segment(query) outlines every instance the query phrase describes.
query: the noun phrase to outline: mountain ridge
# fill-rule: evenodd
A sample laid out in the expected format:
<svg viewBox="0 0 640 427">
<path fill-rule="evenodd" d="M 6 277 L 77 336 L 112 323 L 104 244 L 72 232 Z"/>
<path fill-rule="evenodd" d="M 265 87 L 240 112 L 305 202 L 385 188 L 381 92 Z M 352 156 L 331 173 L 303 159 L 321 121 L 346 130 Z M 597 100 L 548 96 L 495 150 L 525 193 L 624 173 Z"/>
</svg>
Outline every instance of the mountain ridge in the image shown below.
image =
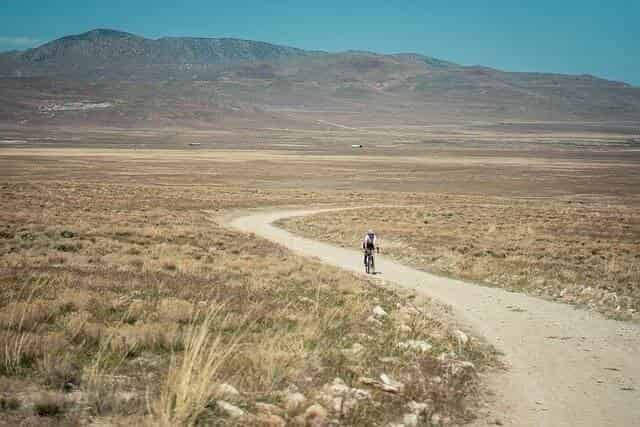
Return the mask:
<svg viewBox="0 0 640 427">
<path fill-rule="evenodd" d="M 510 72 L 478 64 L 469 66 L 464 66 L 451 61 L 414 52 L 401 52 L 385 54 L 373 51 L 349 50 L 338 52 L 331 52 L 298 48 L 285 45 L 240 38 L 226 37 L 197 37 L 165 36 L 157 38 L 148 38 L 124 31 L 106 28 L 96 28 L 83 33 L 68 35 L 45 43 L 36 47 L 24 50 L 0 52 L 0 77 L 31 76 L 41 76 L 53 70 L 37 70 L 38 66 L 56 66 L 55 74 L 64 75 L 70 72 L 62 67 L 66 62 L 77 61 L 84 67 L 111 65 L 170 64 L 175 65 L 195 64 L 206 65 L 226 65 L 244 62 L 268 62 L 288 60 L 317 55 L 327 55 L 376 56 L 423 63 L 428 67 L 439 68 L 456 68 L 479 69 L 516 74 L 532 74 L 564 76 L 587 77 L 603 81 L 622 84 L 628 87 L 636 87 L 626 82 L 611 80 L 589 74 L 571 75 L 556 73 L 529 71 Z M 116 64 L 110 62 L 116 59 Z"/>
<path fill-rule="evenodd" d="M 169 63 L 182 64 L 191 62 L 206 64 L 214 64 L 256 60 L 272 60 L 305 55 L 313 53 L 300 49 L 261 42 L 229 38 L 162 37 L 157 39 L 150 39 L 130 33 L 108 29 L 98 29 L 79 34 L 66 36 L 25 51 L 20 54 L 18 60 L 27 66 L 31 63 L 49 65 L 58 65 L 73 61 L 88 62 L 87 66 L 105 64 L 115 59 L 121 63 Z"/>
<path fill-rule="evenodd" d="M 228 37 L 187 37 L 165 36 L 155 39 L 147 38 L 123 31 L 103 28 L 99 28 L 79 34 L 65 36 L 24 51 L 0 53 L 0 77 L 51 75 L 68 75 L 76 77 L 84 70 L 97 67 L 116 67 L 165 64 L 178 65 L 192 64 L 205 65 L 223 65 L 238 64 L 242 62 L 279 62 L 313 56 L 345 55 L 350 56 L 375 56 L 407 60 L 420 61 L 428 66 L 441 67 L 459 66 L 451 62 L 415 53 L 400 53 L 387 55 L 374 52 L 353 51 L 331 52 L 305 49 L 259 41 Z"/>
<path fill-rule="evenodd" d="M 603 119 L 640 121 L 640 88 L 588 75 L 570 75 L 534 72 L 507 72 L 483 66 L 466 66 L 416 53 L 386 54 L 362 51 L 328 52 L 307 50 L 257 41 L 229 38 L 164 37 L 154 40 L 115 30 L 97 29 L 85 33 L 64 37 L 23 52 L 0 55 L 0 116 L 8 120 L 33 120 L 33 111 L 47 111 L 52 104 L 65 106 L 60 100 L 115 105 L 108 111 L 87 113 L 87 119 L 120 123 L 135 118 L 136 123 L 155 122 L 158 116 L 170 121 L 202 121 L 205 116 L 214 121 L 218 114 L 251 117 L 281 112 L 346 111 L 362 113 L 362 117 L 377 116 L 419 122 L 457 117 L 463 120 L 598 120 Z M 71 117 L 72 113 L 51 113 L 58 117 Z"/>
</svg>

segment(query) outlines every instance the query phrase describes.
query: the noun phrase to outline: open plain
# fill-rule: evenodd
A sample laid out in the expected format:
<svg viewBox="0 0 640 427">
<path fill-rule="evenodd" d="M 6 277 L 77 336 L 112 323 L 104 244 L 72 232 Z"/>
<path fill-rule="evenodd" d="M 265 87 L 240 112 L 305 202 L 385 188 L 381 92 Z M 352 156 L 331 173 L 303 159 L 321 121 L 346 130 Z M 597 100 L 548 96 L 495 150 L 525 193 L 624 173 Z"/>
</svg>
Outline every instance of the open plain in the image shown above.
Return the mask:
<svg viewBox="0 0 640 427">
<path fill-rule="evenodd" d="M 490 346 L 501 333 L 488 337 L 482 327 L 470 328 L 453 310 L 430 299 L 428 286 L 417 294 L 380 282 L 293 254 L 266 239 L 227 228 L 228 220 L 253 209 L 359 208 L 291 219 L 283 225 L 300 234 L 357 249 L 358 239 L 369 227 L 379 231 L 385 256 L 438 274 L 553 299 L 614 318 L 636 339 L 640 245 L 640 149 L 632 123 L 492 123 L 422 126 L 375 126 L 323 117 L 321 128 L 133 129 L 67 126 L 47 127 L 4 126 L 0 131 L 1 388 L 3 423 L 36 425 L 106 423 L 258 425 L 311 424 L 316 418 L 343 425 L 384 425 L 415 420 L 425 425 L 477 423 L 522 425 L 500 401 L 500 382 L 491 379 L 510 375 L 510 354 L 501 355 Z M 602 408 L 606 415 L 608 389 L 636 397 L 640 385 L 631 373 L 606 364 L 606 348 L 592 350 L 602 361 Z M 545 403 L 520 402 L 540 408 L 526 419 L 534 425 L 554 425 Z M 637 420 L 637 404 L 609 419 Z M 557 336 L 548 338 L 552 347 L 574 338 Z M 552 350 L 540 354 L 570 357 Z M 519 380 L 537 374 L 518 372 Z"/>
</svg>

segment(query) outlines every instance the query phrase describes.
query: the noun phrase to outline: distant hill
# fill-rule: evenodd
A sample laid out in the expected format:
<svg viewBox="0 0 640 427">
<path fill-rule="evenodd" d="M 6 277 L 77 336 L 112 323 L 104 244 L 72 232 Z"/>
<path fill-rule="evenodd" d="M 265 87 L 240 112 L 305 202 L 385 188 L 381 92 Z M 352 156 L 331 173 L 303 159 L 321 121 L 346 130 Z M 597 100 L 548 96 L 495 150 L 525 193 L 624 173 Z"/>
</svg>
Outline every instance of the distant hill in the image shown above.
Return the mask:
<svg viewBox="0 0 640 427">
<path fill-rule="evenodd" d="M 244 61 L 271 61 L 307 55 L 311 53 L 300 49 L 259 42 L 235 39 L 193 38 L 168 37 L 155 40 L 148 39 L 128 33 L 105 29 L 97 29 L 86 33 L 64 37 L 25 52 L 19 58 L 27 64 L 63 64 L 78 63 L 85 67 L 108 64 L 115 66 L 128 63 L 145 64 L 185 64 L 189 63 L 208 64 L 220 64 Z"/>
<path fill-rule="evenodd" d="M 183 71 L 194 67 L 200 70 L 218 70 L 225 66 L 247 63 L 259 63 L 281 64 L 286 61 L 320 56 L 327 57 L 332 55 L 325 52 L 311 51 L 262 42 L 229 38 L 210 38 L 166 37 L 155 40 L 120 31 L 105 29 L 97 29 L 82 34 L 67 36 L 26 51 L 0 54 L 0 77 L 30 76 L 94 77 L 99 73 L 106 78 L 116 77 L 145 78 L 181 78 Z M 388 56 L 399 61 L 413 62 L 435 67 L 448 67 L 456 64 L 416 54 L 400 54 Z M 356 68 L 360 63 L 362 71 L 375 66 L 378 59 L 361 59 L 352 63 Z M 344 57 L 368 57 L 376 55 L 368 52 L 345 52 Z M 158 66 L 164 67 L 164 75 L 158 72 Z M 191 79 L 193 73 L 187 73 Z"/>
<path fill-rule="evenodd" d="M 71 77 L 81 77 L 94 76 L 99 70 L 107 77 L 121 77 L 127 73 L 138 74 L 146 67 L 152 67 L 160 65 L 170 67 L 188 64 L 209 65 L 225 65 L 243 62 L 261 61 L 273 62 L 316 54 L 309 51 L 261 42 L 227 38 L 191 38 L 167 37 L 155 40 L 145 38 L 124 32 L 105 29 L 98 29 L 81 34 L 64 37 L 26 51 L 18 53 L 14 52 L 0 55 L 0 76 L 32 76 L 51 75 Z"/>
<path fill-rule="evenodd" d="M 543 73 L 513 73 L 480 66 L 464 66 L 444 60 L 414 53 L 378 54 L 373 52 L 353 51 L 334 53 L 305 50 L 262 42 L 227 38 L 166 37 L 154 40 L 115 30 L 99 29 L 65 37 L 25 51 L 0 53 L 0 120 L 22 119 L 37 111 L 47 110 L 47 104 L 59 100 L 114 105 L 111 109 L 83 111 L 83 120 L 134 121 L 150 121 L 169 116 L 173 120 L 200 121 L 225 114 L 270 114 L 285 111 L 324 111 L 366 113 L 371 117 L 381 114 L 408 123 L 428 122 L 432 120 L 511 119 L 542 120 L 617 120 L 640 121 L 640 89 L 621 82 L 610 81 L 587 75 L 566 75 Z M 71 109 L 64 108 L 46 117 L 72 117 Z"/>
</svg>

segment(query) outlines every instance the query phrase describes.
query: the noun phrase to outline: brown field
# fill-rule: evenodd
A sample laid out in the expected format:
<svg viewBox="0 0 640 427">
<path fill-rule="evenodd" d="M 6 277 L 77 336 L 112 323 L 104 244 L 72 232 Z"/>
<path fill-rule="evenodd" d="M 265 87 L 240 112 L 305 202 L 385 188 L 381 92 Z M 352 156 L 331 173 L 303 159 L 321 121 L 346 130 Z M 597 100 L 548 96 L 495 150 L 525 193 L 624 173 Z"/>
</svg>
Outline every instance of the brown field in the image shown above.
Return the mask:
<svg viewBox="0 0 640 427">
<path fill-rule="evenodd" d="M 323 405 L 331 423 L 347 425 L 385 425 L 402 420 L 411 401 L 428 403 L 419 420 L 427 425 L 439 417 L 458 425 L 485 414 L 482 377 L 500 362 L 493 351 L 474 338 L 464 348 L 451 336 L 454 326 L 442 307 L 390 291 L 367 280 L 290 254 L 274 244 L 224 229 L 218 221 L 236 210 L 259 207 L 412 205 L 417 208 L 373 208 L 321 215 L 286 223 L 299 233 L 353 246 L 366 228 L 373 227 L 382 235 L 384 252 L 426 269 L 584 304 L 621 318 L 637 317 L 640 244 L 640 153 L 618 136 L 581 136 L 576 132 L 526 135 L 512 128 L 513 140 L 494 130 L 458 137 L 430 132 L 421 143 L 421 130 L 266 131 L 261 141 L 236 142 L 259 131 L 236 132 L 233 138 L 200 135 L 203 146 L 187 148 L 194 134 L 69 129 L 46 131 L 6 129 L 1 139 L 21 142 L 0 144 L 0 407 L 2 423 L 38 425 L 79 424 L 96 421 L 126 424 L 304 425 L 324 416 L 314 404 Z M 398 342 L 425 339 L 434 347 L 424 354 L 399 349 Z M 382 392 L 379 377 L 383 372 L 404 385 L 401 390 Z M 374 306 L 381 306 L 390 315 L 371 320 Z M 358 141 L 375 141 L 356 152 L 349 147 Z M 245 411 L 239 418 L 221 399 Z M 219 384 L 229 384 L 239 391 L 235 394 Z M 305 396 L 304 402 L 295 402 L 297 392 Z M 59 140 L 46 144 L 45 135 Z"/>
<path fill-rule="evenodd" d="M 255 425 L 306 424 L 325 417 L 313 404 L 323 405 L 334 422 L 347 425 L 375 425 L 403 419 L 408 401 L 429 402 L 425 417 L 440 416 L 460 424 L 477 416 L 481 396 L 479 376 L 498 363 L 493 351 L 475 339 L 462 349 L 453 338 L 445 309 L 395 293 L 347 273 L 293 256 L 271 243 L 223 229 L 214 219 L 236 208 L 304 203 L 308 198 L 336 203 L 359 202 L 362 196 L 337 192 L 249 188 L 235 184 L 243 168 L 263 160 L 232 153 L 207 153 L 203 160 L 185 152 L 157 152 L 149 153 L 59 149 L 34 152 L 5 150 L 2 155 L 0 262 L 1 277 L 0 376 L 3 423 L 33 425 L 141 422 L 166 425 L 220 424 Z M 427 340 L 433 347 L 428 354 L 404 350 L 397 345 L 406 340 Z M 379 377 L 383 373 L 404 384 L 399 390 L 383 392 Z M 279 169 L 269 164 L 256 171 L 256 180 Z M 240 417 L 235 416 L 220 400 L 228 401 L 246 413 Z M 390 315 L 372 320 L 374 306 L 382 306 Z M 239 393 L 226 391 L 218 385 L 231 384 Z M 295 392 L 305 396 L 304 402 L 295 401 Z"/>
<path fill-rule="evenodd" d="M 639 320 L 640 316 L 640 213 L 636 207 L 595 200 L 552 201 L 548 200 L 520 201 L 498 198 L 461 196 L 425 197 L 419 206 L 408 208 L 381 208 L 327 213 L 285 221 L 283 226 L 299 234 L 356 248 L 368 226 L 381 236 L 380 243 L 384 253 L 405 263 L 436 273 L 549 298 L 594 309 L 614 318 Z"/>
</svg>

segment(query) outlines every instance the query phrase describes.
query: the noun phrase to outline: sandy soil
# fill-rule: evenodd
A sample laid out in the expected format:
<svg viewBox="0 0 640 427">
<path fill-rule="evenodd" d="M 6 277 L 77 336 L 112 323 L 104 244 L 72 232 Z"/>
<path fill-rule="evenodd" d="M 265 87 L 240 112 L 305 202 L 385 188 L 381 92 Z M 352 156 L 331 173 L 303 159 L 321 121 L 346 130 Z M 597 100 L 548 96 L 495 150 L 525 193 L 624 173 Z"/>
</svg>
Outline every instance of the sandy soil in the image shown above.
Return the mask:
<svg viewBox="0 0 640 427">
<path fill-rule="evenodd" d="M 598 314 L 519 294 L 436 276 L 407 267 L 379 256 L 376 263 L 381 273 L 379 278 L 400 288 L 412 290 L 419 296 L 433 297 L 451 306 L 455 315 L 474 333 L 482 336 L 504 353 L 509 366 L 508 373 L 492 380 L 492 387 L 497 394 L 493 413 L 504 425 L 525 426 L 623 426 L 640 425 L 640 366 L 637 362 L 637 355 L 640 351 L 640 326 L 606 319 Z M 318 258 L 323 262 L 356 272 L 362 272 L 360 251 L 345 249 L 299 237 L 271 225 L 275 221 L 290 217 L 318 213 L 320 210 L 291 210 L 252 214 L 237 218 L 229 223 L 233 228 L 258 235 L 283 245 L 297 253 Z"/>
</svg>

